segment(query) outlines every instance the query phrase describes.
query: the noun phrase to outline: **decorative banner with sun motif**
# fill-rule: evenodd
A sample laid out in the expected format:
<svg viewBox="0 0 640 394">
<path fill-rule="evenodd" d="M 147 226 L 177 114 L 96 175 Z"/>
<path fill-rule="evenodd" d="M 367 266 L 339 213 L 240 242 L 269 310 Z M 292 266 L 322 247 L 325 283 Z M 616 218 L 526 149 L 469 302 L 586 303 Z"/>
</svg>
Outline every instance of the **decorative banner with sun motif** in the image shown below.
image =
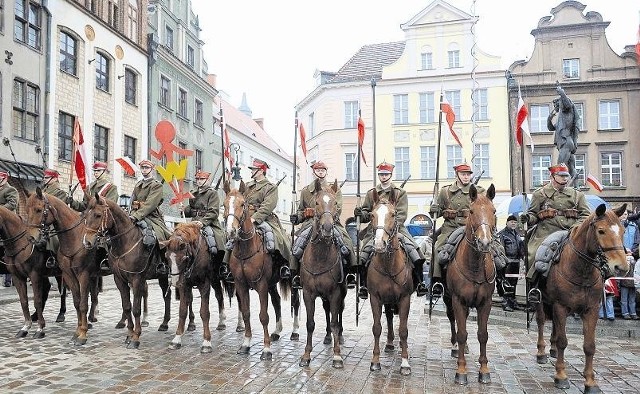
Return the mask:
<svg viewBox="0 0 640 394">
<path fill-rule="evenodd" d="M 174 193 L 174 197 L 169 201 L 172 205 L 194 196 L 191 193 L 183 190 L 183 183 L 187 173 L 188 163 L 186 157 L 178 162 L 174 161 L 174 153 L 180 157 L 193 156 L 193 150 L 183 149 L 173 143 L 176 135 L 176 131 L 174 125 L 170 122 L 166 120 L 159 121 L 155 128 L 155 136 L 160 146 L 159 151 L 150 150 L 150 154 L 155 158 L 159 160 L 166 159 L 166 168 L 156 164 L 155 168 L 165 181 L 170 186 Z"/>
</svg>

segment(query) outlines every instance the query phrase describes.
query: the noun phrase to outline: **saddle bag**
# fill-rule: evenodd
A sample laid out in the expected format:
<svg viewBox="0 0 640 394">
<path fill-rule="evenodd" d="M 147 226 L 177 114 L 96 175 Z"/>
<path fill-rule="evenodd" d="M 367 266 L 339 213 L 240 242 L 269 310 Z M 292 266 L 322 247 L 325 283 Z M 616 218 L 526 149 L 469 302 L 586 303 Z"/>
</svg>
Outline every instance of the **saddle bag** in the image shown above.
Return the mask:
<svg viewBox="0 0 640 394">
<path fill-rule="evenodd" d="M 348 248 L 345 243 L 341 233 L 339 229 L 334 226 L 332 230 L 333 237 L 338 248 L 343 256 L 347 256 L 350 254 Z"/>
<path fill-rule="evenodd" d="M 437 251 L 438 255 L 438 261 L 440 265 L 444 267 L 451 259 L 454 255 L 460 241 L 464 235 L 465 227 L 461 226 L 452 232 L 448 237 L 444 245 Z"/>
<path fill-rule="evenodd" d="M 420 254 L 415 244 L 409 240 L 408 240 L 406 236 L 401 233 L 398 233 L 398 237 L 400 242 L 412 263 L 420 259 Z"/>
<path fill-rule="evenodd" d="M 273 230 L 269 224 L 265 221 L 264 221 L 258 225 L 257 228 L 263 235 L 264 240 L 267 251 L 271 252 L 275 251 L 275 238 Z"/>
<path fill-rule="evenodd" d="M 545 277 L 547 276 L 552 263 L 557 262 L 563 245 L 568 238 L 569 232 L 568 230 L 561 230 L 553 233 L 546 237 L 542 243 L 538 248 L 535 255 L 535 269 Z"/>
<path fill-rule="evenodd" d="M 307 245 L 310 239 L 311 229 L 312 231 L 311 225 L 305 229 L 301 230 L 298 234 L 294 242 L 292 249 L 292 254 L 295 258 L 299 260 L 302 256 Z"/>
</svg>

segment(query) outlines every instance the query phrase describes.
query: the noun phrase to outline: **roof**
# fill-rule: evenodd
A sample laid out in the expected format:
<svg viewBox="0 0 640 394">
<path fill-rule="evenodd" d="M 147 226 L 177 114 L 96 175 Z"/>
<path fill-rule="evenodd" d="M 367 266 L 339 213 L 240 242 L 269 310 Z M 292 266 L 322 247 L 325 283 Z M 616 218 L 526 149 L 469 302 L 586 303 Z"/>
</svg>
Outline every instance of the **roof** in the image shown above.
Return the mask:
<svg viewBox="0 0 640 394">
<path fill-rule="evenodd" d="M 25 163 L 20 163 L 13 161 L 2 159 L 0 159 L 0 170 L 7 172 L 13 178 L 19 178 L 38 182 L 42 181 L 43 177 L 43 167 Z"/>
<path fill-rule="evenodd" d="M 394 42 L 377 44 L 365 45 L 338 71 L 334 77 L 330 79 L 329 83 L 338 83 L 358 81 L 369 81 L 373 78 L 381 80 L 383 68 L 393 63 L 399 59 L 403 52 L 405 47 L 405 41 Z"/>
</svg>

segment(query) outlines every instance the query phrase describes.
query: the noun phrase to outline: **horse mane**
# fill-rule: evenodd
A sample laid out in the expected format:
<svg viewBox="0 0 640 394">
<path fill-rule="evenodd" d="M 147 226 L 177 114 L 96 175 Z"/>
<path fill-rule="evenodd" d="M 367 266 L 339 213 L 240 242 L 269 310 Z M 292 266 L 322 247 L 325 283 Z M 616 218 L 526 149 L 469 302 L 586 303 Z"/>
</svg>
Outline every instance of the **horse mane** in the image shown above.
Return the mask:
<svg viewBox="0 0 640 394">
<path fill-rule="evenodd" d="M 180 237 L 186 242 L 191 244 L 195 244 L 199 240 L 200 236 L 200 232 L 202 228 L 202 223 L 197 221 L 191 222 L 179 223 L 174 230 L 173 234 L 170 238 L 171 240 L 175 237 Z M 170 242 L 169 247 L 173 246 L 172 242 Z"/>
</svg>

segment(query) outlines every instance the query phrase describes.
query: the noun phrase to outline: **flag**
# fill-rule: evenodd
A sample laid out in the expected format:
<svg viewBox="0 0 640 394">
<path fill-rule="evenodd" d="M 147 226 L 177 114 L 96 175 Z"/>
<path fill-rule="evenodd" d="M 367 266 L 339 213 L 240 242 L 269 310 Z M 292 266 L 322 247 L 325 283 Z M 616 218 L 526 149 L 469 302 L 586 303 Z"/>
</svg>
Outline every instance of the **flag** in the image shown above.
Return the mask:
<svg viewBox="0 0 640 394">
<path fill-rule="evenodd" d="M 307 159 L 307 154 L 306 137 L 306 133 L 303 125 L 301 121 L 300 123 L 299 128 L 299 133 L 301 141 L 301 148 L 306 161 Z"/>
<path fill-rule="evenodd" d="M 79 182 L 83 190 L 86 190 L 87 184 L 91 183 L 90 172 L 86 169 L 90 167 L 88 160 L 89 155 L 86 151 L 87 147 L 84 140 L 80 124 L 78 118 L 76 118 L 74 124 L 74 129 L 73 136 L 74 146 L 73 159 L 74 169 Z"/>
<path fill-rule="evenodd" d="M 447 123 L 450 131 L 453 137 L 460 147 L 463 147 L 458 137 L 453 128 L 453 125 L 455 121 L 455 114 L 451 106 L 443 95 L 441 105 L 441 111 L 445 114 Z"/>
<path fill-rule="evenodd" d="M 116 159 L 116 162 L 120 164 L 124 170 L 127 175 L 131 176 L 135 176 L 136 172 L 140 172 L 138 167 L 128 156 L 124 156 Z"/>
<path fill-rule="evenodd" d="M 225 146 L 224 149 L 224 157 L 226 157 L 229 163 L 229 168 L 233 167 L 234 161 L 231 154 L 230 141 L 229 134 L 227 129 L 225 126 L 224 133 Z"/>
<path fill-rule="evenodd" d="M 523 146 L 523 131 L 527 136 L 531 143 L 531 152 L 535 151 L 534 150 L 534 144 L 529 130 L 528 117 L 528 110 L 523 100 L 520 89 L 519 88 L 518 97 L 518 109 L 516 119 L 516 140 L 519 146 Z"/>
<path fill-rule="evenodd" d="M 592 187 L 599 192 L 603 192 L 602 191 L 604 187 L 597 178 L 590 173 L 589 173 L 586 179 L 586 180 L 591 186 Z"/>
<path fill-rule="evenodd" d="M 363 146 L 365 135 L 365 124 L 361 117 L 359 117 L 357 126 L 358 130 L 358 145 L 360 153 L 360 154 L 365 165 L 366 165 L 366 159 L 363 150 Z"/>
<path fill-rule="evenodd" d="M 640 66 L 640 23 L 639 25 L 637 35 L 637 44 L 636 42 L 635 50 L 637 58 L 638 65 Z"/>
</svg>

